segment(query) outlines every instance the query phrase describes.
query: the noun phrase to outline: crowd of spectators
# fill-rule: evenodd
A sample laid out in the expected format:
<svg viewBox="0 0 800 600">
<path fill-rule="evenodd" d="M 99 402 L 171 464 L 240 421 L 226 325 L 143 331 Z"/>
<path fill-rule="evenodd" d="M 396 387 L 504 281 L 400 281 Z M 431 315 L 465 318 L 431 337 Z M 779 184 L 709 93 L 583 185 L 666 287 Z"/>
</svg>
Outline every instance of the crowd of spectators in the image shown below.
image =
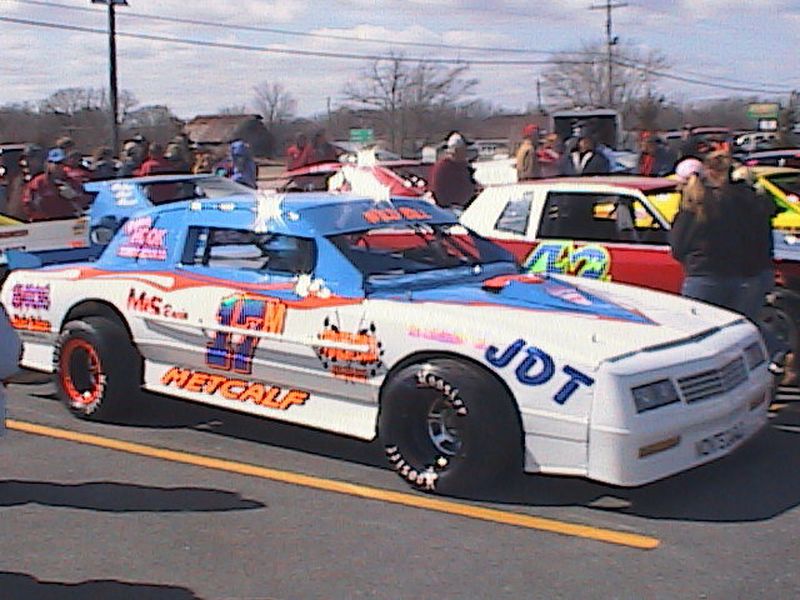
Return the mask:
<svg viewBox="0 0 800 600">
<path fill-rule="evenodd" d="M 175 136 L 165 146 L 138 135 L 124 142 L 118 160 L 110 147 L 99 147 L 89 156 L 84 156 L 69 137 L 59 138 L 49 150 L 35 144 L 26 145 L 19 162 L 19 170 L 13 180 L 8 182 L 3 209 L 4 214 L 26 221 L 36 221 L 74 216 L 83 212 L 91 200 L 82 188 L 84 183 L 95 180 L 158 175 L 200 173 L 213 173 L 230 178 L 251 188 L 257 188 L 257 166 L 247 143 L 241 140 L 234 140 L 224 153 L 213 154 L 207 151 L 192 151 L 186 136 Z"/>
</svg>

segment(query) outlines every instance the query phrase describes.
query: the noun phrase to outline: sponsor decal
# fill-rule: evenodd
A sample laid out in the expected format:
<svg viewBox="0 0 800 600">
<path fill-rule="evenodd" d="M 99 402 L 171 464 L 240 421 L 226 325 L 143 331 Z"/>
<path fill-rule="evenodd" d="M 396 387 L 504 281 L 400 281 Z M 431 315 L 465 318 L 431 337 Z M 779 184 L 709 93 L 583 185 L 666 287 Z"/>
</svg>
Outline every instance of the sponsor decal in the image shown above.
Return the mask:
<svg viewBox="0 0 800 600">
<path fill-rule="evenodd" d="M 367 351 L 358 351 L 327 347 L 317 348 L 317 354 L 322 363 L 323 367 L 339 378 L 350 381 L 363 381 L 378 374 L 383 366 L 382 359 L 383 352 L 382 345 L 375 335 L 376 329 L 373 322 L 369 327 L 355 332 L 343 331 L 326 316 L 323 326 L 323 331 L 317 335 L 320 340 L 339 342 L 369 347 Z"/>
<path fill-rule="evenodd" d="M 50 285 L 17 284 L 12 287 L 12 308 L 18 309 L 49 310 L 51 304 L 50 289 Z"/>
<path fill-rule="evenodd" d="M 377 209 L 377 208 L 368 210 L 363 213 L 364 220 L 371 224 L 396 222 L 404 220 L 421 220 L 430 219 L 431 215 L 423 211 L 410 207 L 400 207 L 396 208 Z"/>
<path fill-rule="evenodd" d="M 231 378 L 226 376 L 176 367 L 172 367 L 161 377 L 161 383 L 166 387 L 172 386 L 186 391 L 221 397 L 227 400 L 249 403 L 277 410 L 287 410 L 292 406 L 305 404 L 311 395 L 304 390 L 290 389 L 286 390 L 262 382 Z"/>
<path fill-rule="evenodd" d="M 207 346 L 206 355 L 206 364 L 210 367 L 222 370 L 248 374 L 252 373 L 252 360 L 259 341 L 258 337 L 246 335 L 246 331 L 260 331 L 277 334 L 283 334 L 287 305 L 276 299 L 251 297 L 245 294 L 236 294 L 223 299 L 217 312 L 217 320 L 220 325 L 242 329 L 242 335 L 229 332 L 214 332 L 212 340 Z"/>
<path fill-rule="evenodd" d="M 148 216 L 127 221 L 123 227 L 123 232 L 127 239 L 120 245 L 117 251 L 118 256 L 125 258 L 133 258 L 163 261 L 167 258 L 166 238 L 167 234 L 166 229 L 152 227 L 152 219 Z"/>
<path fill-rule="evenodd" d="M 545 284 L 544 289 L 549 295 L 567 302 L 581 306 L 592 306 L 592 301 L 579 291 L 577 289 L 551 282 Z"/>
<path fill-rule="evenodd" d="M 610 281 L 611 255 L 605 247 L 595 244 L 589 244 L 577 247 L 573 241 L 553 241 L 540 243 L 531 253 L 525 261 L 525 268 L 532 273 L 548 273 L 572 275 L 606 281 Z"/>
<path fill-rule="evenodd" d="M 555 376 L 556 368 L 553 358 L 543 350 L 534 346 L 529 346 L 525 340 L 519 339 L 510 345 L 501 353 L 496 346 L 491 346 L 486 350 L 485 359 L 492 365 L 498 368 L 505 368 L 525 348 L 526 354 L 515 370 L 515 375 L 518 381 L 524 385 L 535 386 L 542 385 L 548 382 Z M 589 388 L 594 384 L 594 379 L 568 365 L 562 368 L 561 372 L 569 377 L 568 379 L 554 396 L 553 400 L 558 404 L 563 405 L 578 389 L 581 384 Z"/>
<path fill-rule="evenodd" d="M 136 205 L 138 201 L 135 194 L 135 190 L 133 185 L 128 183 L 114 183 L 109 187 L 114 197 L 116 206 L 127 207 Z"/>
<path fill-rule="evenodd" d="M 188 316 L 187 312 L 175 309 L 171 304 L 165 303 L 161 297 L 151 295 L 146 292 L 137 292 L 136 288 L 131 288 L 128 295 L 127 306 L 128 310 L 157 316 L 162 316 L 182 320 L 186 320 Z"/>
<path fill-rule="evenodd" d="M 443 330 L 433 328 L 429 329 L 413 326 L 408 329 L 408 336 L 433 341 L 455 345 L 470 344 L 477 349 L 484 349 L 487 345 L 484 340 L 477 340 L 471 339 L 464 334 Z"/>
<path fill-rule="evenodd" d="M 434 492 L 439 475 L 434 467 L 429 466 L 423 470 L 418 470 L 407 462 L 397 446 L 388 445 L 384 448 L 389 461 L 395 471 L 404 479 L 412 485 L 420 489 Z M 447 466 L 448 462 L 445 458 L 441 457 L 437 461 L 437 466 L 440 471 Z"/>
<path fill-rule="evenodd" d="M 16 329 L 37 332 L 52 332 L 52 325 L 50 321 L 26 316 L 12 315 L 10 320 L 12 327 Z"/>
</svg>

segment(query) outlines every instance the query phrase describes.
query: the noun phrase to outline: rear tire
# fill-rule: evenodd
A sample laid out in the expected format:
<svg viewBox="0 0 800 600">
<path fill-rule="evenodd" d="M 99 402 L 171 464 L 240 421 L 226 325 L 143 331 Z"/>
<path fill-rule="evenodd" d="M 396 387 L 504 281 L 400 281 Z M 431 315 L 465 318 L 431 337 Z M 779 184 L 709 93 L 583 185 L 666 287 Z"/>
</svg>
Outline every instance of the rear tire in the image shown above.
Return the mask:
<svg viewBox="0 0 800 600">
<path fill-rule="evenodd" d="M 481 368 L 454 359 L 438 358 L 406 366 L 390 378 L 383 391 L 379 419 L 379 433 L 390 464 L 407 483 L 422 490 L 449 493 L 465 493 L 489 489 L 513 469 L 521 470 L 523 441 L 518 415 L 511 399 L 503 386 Z"/>
<path fill-rule="evenodd" d="M 54 360 L 56 372 L 56 382 L 59 396 L 71 413 L 80 418 L 90 420 L 110 420 L 123 418 L 129 411 L 134 400 L 138 397 L 141 383 L 142 361 L 130 341 L 127 333 L 121 325 L 103 317 L 86 317 L 81 320 L 70 321 L 65 325 L 56 345 Z"/>
</svg>

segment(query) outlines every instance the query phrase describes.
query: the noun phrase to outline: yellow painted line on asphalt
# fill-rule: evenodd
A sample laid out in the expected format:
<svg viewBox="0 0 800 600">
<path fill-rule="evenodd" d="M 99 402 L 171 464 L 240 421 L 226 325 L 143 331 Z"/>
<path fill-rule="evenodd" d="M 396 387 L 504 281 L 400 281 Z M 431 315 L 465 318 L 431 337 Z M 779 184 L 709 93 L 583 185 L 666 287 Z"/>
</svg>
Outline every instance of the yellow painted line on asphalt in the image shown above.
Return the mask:
<svg viewBox="0 0 800 600">
<path fill-rule="evenodd" d="M 655 549 L 661 543 L 658 539 L 643 535 L 595 527 L 477 506 L 410 493 L 405 493 L 355 484 L 226 460 L 156 447 L 20 421 L 8 419 L 5 426 L 11 430 L 84 444 L 143 456 L 244 475 L 331 492 L 470 518 L 587 539 L 645 550 Z"/>
</svg>

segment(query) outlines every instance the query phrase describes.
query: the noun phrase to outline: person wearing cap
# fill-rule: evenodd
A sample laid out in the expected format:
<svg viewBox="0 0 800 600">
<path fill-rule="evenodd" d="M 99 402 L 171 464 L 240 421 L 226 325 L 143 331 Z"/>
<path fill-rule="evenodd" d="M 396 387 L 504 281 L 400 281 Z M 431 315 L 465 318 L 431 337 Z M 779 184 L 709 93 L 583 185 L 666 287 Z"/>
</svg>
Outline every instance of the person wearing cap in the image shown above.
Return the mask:
<svg viewBox="0 0 800 600">
<path fill-rule="evenodd" d="M 518 149 L 516 155 L 516 162 L 517 180 L 522 180 L 541 177 L 541 170 L 537 154 L 538 132 L 538 128 L 532 124 L 527 124 L 522 131 L 523 140 Z"/>
<path fill-rule="evenodd" d="M 89 205 L 80 182 L 68 176 L 65 170 L 66 155 L 63 149 L 56 147 L 48 151 L 46 171 L 32 179 L 25 187 L 22 199 L 24 216 L 31 221 L 74 217 Z"/>
<path fill-rule="evenodd" d="M 443 207 L 463 211 L 472 199 L 476 192 L 476 184 L 473 177 L 473 172 L 467 160 L 467 145 L 463 136 L 457 132 L 453 132 L 447 139 L 445 155 L 437 161 L 431 169 L 429 187 L 437 203 Z"/>
<path fill-rule="evenodd" d="M 244 140 L 234 140 L 230 146 L 230 154 L 232 165 L 232 172 L 231 179 L 236 182 L 255 189 L 257 188 L 257 166 L 251 154 L 249 145 Z"/>
</svg>

